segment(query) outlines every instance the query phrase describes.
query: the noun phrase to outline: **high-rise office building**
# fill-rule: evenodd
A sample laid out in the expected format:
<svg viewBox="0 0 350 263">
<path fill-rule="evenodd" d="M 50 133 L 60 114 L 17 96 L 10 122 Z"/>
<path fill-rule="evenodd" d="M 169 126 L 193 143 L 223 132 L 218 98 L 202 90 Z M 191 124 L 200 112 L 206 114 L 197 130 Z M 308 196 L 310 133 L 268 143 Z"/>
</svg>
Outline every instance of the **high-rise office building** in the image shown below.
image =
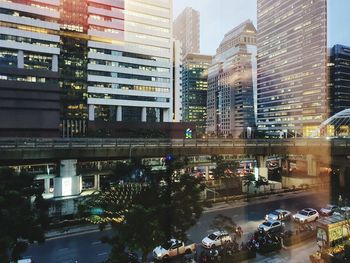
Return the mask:
<svg viewBox="0 0 350 263">
<path fill-rule="evenodd" d="M 0 0 L 0 42 L 0 57 L 2 98 L 0 118 L 4 118 L 0 127 L 8 129 L 39 130 L 49 132 L 61 128 L 61 135 L 67 137 L 85 135 L 89 121 L 134 122 L 171 122 L 173 118 L 173 78 L 180 74 L 173 74 L 172 7 L 172 0 L 118 0 L 114 1 L 104 0 L 46 0 L 34 1 Z"/>
<path fill-rule="evenodd" d="M 171 38 L 172 0 L 137 1 L 133 0 L 106 1 L 102 0 L 88 0 L 88 94 L 89 120 L 141 122 L 168 122 L 172 120 L 172 43 Z"/>
<path fill-rule="evenodd" d="M 245 135 L 247 130 L 255 128 L 254 101 L 254 90 L 256 83 L 256 30 L 251 20 L 247 20 L 227 33 L 221 43 L 213 59 L 212 64 L 209 69 L 208 78 L 207 113 L 207 125 L 206 132 L 210 135 L 239 137 Z"/>
<path fill-rule="evenodd" d="M 182 121 L 182 67 L 182 45 L 180 41 L 173 39 L 173 80 L 172 78 L 173 84 L 172 90 L 173 92 L 173 120 L 174 122 L 178 122 Z"/>
<path fill-rule="evenodd" d="M 350 47 L 345 46 L 341 45 L 336 45 L 330 49 L 328 67 L 329 65 L 329 82 L 330 102 L 330 106 L 331 116 L 343 110 L 350 108 Z"/>
<path fill-rule="evenodd" d="M 182 50 L 184 57 L 188 53 L 200 53 L 200 16 L 199 12 L 195 10 L 190 7 L 186 7 L 178 17 L 174 20 L 173 27 L 173 35 L 175 39 L 179 40 L 182 44 Z"/>
<path fill-rule="evenodd" d="M 59 41 L 59 2 L 50 0 L 32 1 L 8 1 L 0 0 L 0 136 L 36 136 L 41 135 L 50 137 L 59 135 L 60 101 L 58 79 L 58 58 L 60 54 Z"/>
<path fill-rule="evenodd" d="M 182 120 L 185 122 L 190 122 L 196 124 L 197 134 L 205 134 L 206 123 L 207 113 L 207 102 L 208 80 L 208 69 L 211 64 L 212 60 L 212 56 L 205 55 L 199 54 L 192 54 L 188 53 L 183 59 L 182 80 Z"/>
<path fill-rule="evenodd" d="M 328 116 L 327 67 L 327 0 L 302 1 L 286 0 L 257 0 L 258 18 L 258 31 L 257 35 L 258 59 L 257 119 L 258 129 L 264 131 L 270 136 L 309 136 Z"/>
</svg>

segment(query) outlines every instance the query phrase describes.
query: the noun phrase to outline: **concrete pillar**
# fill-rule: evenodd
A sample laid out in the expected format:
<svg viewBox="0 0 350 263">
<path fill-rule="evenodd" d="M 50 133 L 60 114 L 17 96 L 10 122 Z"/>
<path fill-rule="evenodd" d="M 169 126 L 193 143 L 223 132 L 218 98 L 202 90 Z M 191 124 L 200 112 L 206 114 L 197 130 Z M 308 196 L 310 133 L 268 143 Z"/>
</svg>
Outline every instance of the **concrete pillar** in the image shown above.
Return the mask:
<svg viewBox="0 0 350 263">
<path fill-rule="evenodd" d="M 209 178 L 210 180 L 209 175 L 209 166 L 205 166 L 205 178 L 208 182 Z"/>
<path fill-rule="evenodd" d="M 117 106 L 117 108 L 116 121 L 120 122 L 121 120 L 122 122 L 122 106 Z"/>
<path fill-rule="evenodd" d="M 24 52 L 21 50 L 19 50 L 17 56 L 17 67 L 20 68 L 24 68 Z"/>
<path fill-rule="evenodd" d="M 141 121 L 142 122 L 146 122 L 147 120 L 147 109 L 148 108 L 144 107 L 142 108 Z"/>
<path fill-rule="evenodd" d="M 81 176 L 77 176 L 76 166 L 77 162 L 77 160 L 61 160 L 59 164 L 59 177 L 54 178 L 54 197 L 71 196 L 80 194 L 82 189 Z"/>
<path fill-rule="evenodd" d="M 169 122 L 169 109 L 163 109 L 163 122 Z"/>
<path fill-rule="evenodd" d="M 53 55 L 52 58 L 52 71 L 54 72 L 58 72 L 58 55 Z"/>
<path fill-rule="evenodd" d="M 266 166 L 267 161 L 268 157 L 269 156 L 260 155 L 258 156 L 257 157 L 257 168 L 255 172 L 256 173 L 255 176 L 260 176 L 265 178 L 268 179 L 268 168 Z"/>
<path fill-rule="evenodd" d="M 91 104 L 88 106 L 89 110 L 89 121 L 94 121 L 95 119 L 95 110 L 94 105 Z"/>
<path fill-rule="evenodd" d="M 100 190 L 100 176 L 101 175 L 97 174 L 95 175 L 94 176 L 94 187 L 96 190 Z"/>
<path fill-rule="evenodd" d="M 316 159 L 313 155 L 307 155 L 306 159 L 307 161 L 307 172 L 308 176 L 318 176 L 319 172 L 319 170 L 318 163 Z"/>
<path fill-rule="evenodd" d="M 45 178 L 44 181 L 44 190 L 45 194 L 49 194 L 50 192 L 50 178 Z"/>
</svg>

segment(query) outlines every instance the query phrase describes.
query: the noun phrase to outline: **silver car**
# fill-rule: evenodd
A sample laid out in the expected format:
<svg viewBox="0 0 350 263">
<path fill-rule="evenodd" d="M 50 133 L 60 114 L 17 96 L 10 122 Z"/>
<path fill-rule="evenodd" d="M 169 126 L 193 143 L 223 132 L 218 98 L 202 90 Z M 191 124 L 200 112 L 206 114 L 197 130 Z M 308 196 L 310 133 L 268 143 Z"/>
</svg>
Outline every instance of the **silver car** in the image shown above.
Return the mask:
<svg viewBox="0 0 350 263">
<path fill-rule="evenodd" d="M 291 212 L 283 209 L 276 209 L 265 216 L 265 220 L 275 220 L 286 221 L 291 219 Z"/>
</svg>

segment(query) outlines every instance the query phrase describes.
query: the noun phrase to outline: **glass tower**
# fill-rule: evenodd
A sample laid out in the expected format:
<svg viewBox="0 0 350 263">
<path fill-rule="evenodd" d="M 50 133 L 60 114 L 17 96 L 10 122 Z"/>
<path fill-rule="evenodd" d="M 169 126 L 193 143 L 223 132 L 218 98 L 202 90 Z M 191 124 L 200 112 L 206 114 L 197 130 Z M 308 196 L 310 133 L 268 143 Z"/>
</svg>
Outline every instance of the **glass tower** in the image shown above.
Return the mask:
<svg viewBox="0 0 350 263">
<path fill-rule="evenodd" d="M 257 118 L 258 129 L 266 132 L 268 136 L 274 137 L 285 136 L 309 136 L 328 116 L 327 67 L 327 0 L 306 1 L 302 0 L 257 0 L 258 16 L 258 31 L 257 35 L 258 59 Z"/>
<path fill-rule="evenodd" d="M 208 69 L 212 61 L 212 57 L 210 56 L 198 54 L 187 54 L 183 59 L 182 82 L 182 120 L 185 122 L 191 122 L 196 124 L 197 134 L 204 134 L 205 132 L 207 113 L 207 100 L 208 80 L 207 82 L 208 74 Z"/>
</svg>

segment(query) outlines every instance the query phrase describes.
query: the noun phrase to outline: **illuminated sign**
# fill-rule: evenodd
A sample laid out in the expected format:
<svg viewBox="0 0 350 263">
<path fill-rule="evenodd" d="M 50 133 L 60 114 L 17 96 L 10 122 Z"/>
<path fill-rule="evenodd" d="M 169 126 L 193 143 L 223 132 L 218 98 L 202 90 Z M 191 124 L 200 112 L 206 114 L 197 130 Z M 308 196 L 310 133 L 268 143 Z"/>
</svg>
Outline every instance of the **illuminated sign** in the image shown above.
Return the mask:
<svg viewBox="0 0 350 263">
<path fill-rule="evenodd" d="M 193 139 L 193 131 L 189 128 L 187 128 L 185 132 L 185 138 L 188 139 Z"/>
<path fill-rule="evenodd" d="M 68 196 L 72 195 L 72 178 L 70 177 L 66 177 L 68 178 L 62 178 L 62 196 Z"/>
</svg>

